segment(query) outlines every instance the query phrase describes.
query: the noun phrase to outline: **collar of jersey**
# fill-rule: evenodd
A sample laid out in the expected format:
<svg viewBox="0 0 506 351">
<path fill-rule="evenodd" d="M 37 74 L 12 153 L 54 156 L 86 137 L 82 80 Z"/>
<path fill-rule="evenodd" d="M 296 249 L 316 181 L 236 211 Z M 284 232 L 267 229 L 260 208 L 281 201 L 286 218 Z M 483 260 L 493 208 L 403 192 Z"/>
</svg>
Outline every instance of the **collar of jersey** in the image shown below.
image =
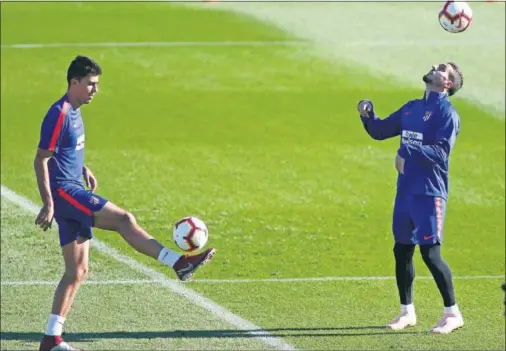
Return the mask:
<svg viewBox="0 0 506 351">
<path fill-rule="evenodd" d="M 446 92 L 437 92 L 431 91 L 427 100 L 426 101 L 426 96 L 427 92 L 424 92 L 423 98 L 422 99 L 424 103 L 425 104 L 429 104 L 439 100 L 446 99 L 448 95 Z"/>
</svg>

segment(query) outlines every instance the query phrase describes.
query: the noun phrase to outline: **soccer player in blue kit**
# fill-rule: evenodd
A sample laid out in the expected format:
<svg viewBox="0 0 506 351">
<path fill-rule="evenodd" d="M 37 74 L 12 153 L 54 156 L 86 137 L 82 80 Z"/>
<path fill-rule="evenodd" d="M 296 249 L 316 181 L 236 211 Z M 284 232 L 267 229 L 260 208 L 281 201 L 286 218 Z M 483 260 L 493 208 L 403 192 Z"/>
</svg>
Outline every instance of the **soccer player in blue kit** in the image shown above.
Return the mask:
<svg viewBox="0 0 506 351">
<path fill-rule="evenodd" d="M 215 252 L 213 247 L 197 255 L 180 255 L 166 248 L 139 226 L 132 214 L 97 194 L 97 180 L 91 171 L 84 163 L 85 133 L 80 107 L 91 102 L 98 90 L 99 77 L 102 73 L 101 67 L 91 58 L 84 56 L 77 56 L 70 64 L 67 73 L 68 90 L 65 95 L 51 105 L 42 123 L 39 143 L 34 162 L 34 168 L 43 205 L 35 221 L 45 232 L 55 219 L 59 228 L 59 240 L 64 260 L 65 270 L 54 295 L 52 308 L 45 335 L 41 341 L 39 351 L 58 350 L 74 350 L 71 346 L 62 339 L 63 326 L 76 294 L 88 271 L 89 243 L 93 236 L 92 227 L 117 232 L 136 250 L 155 259 L 172 268 L 179 279 L 185 281 L 190 280 L 197 269 L 211 260 Z"/>
<path fill-rule="evenodd" d="M 395 160 L 395 166 L 398 173 L 392 228 L 395 243 L 393 249 L 395 260 L 397 285 L 401 304 L 400 313 L 388 326 L 395 331 L 416 325 L 416 315 L 413 300 L 413 290 L 414 270 L 413 257 L 415 246 L 419 245 L 421 254 L 435 281 L 444 302 L 444 316 L 430 332 L 442 334 L 450 333 L 464 324 L 462 315 L 456 303 L 451 270 L 441 255 L 441 246 L 443 239 L 443 228 L 449 191 L 449 158 L 460 130 L 460 117 L 449 100 L 463 86 L 463 74 L 455 63 L 449 62 L 435 66 L 422 78 L 427 88 L 422 98 L 410 100 L 386 118 L 381 119 L 375 114 L 372 101 L 364 100 L 359 102 L 358 109 L 364 128 L 373 139 L 380 140 L 400 136 L 400 145 Z"/>
</svg>

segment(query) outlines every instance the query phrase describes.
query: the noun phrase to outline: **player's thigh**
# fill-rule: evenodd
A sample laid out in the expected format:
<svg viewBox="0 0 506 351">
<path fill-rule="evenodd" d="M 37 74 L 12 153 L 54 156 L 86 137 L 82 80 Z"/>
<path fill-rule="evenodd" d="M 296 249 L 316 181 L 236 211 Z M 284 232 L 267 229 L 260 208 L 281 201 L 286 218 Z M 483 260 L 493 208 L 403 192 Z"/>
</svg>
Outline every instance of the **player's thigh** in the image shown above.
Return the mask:
<svg viewBox="0 0 506 351">
<path fill-rule="evenodd" d="M 426 196 L 422 195 L 420 196 L 415 196 L 413 199 L 411 210 L 415 226 L 415 229 L 418 245 L 429 245 L 443 242 L 443 237 L 446 207 L 446 201 L 440 197 Z"/>
<path fill-rule="evenodd" d="M 113 203 L 109 201 L 105 205 L 102 209 L 94 214 L 94 226 L 103 230 L 120 231 L 122 225 L 126 223 L 135 223 L 135 219 L 132 214 Z"/>
<path fill-rule="evenodd" d="M 65 269 L 66 275 L 72 278 L 82 279 L 87 274 L 88 270 L 90 240 L 84 237 L 80 237 L 70 242 L 62 247 L 62 251 L 65 264 Z"/>
<path fill-rule="evenodd" d="M 412 244 L 413 230 L 414 228 L 411 216 L 409 210 L 409 196 L 402 194 L 396 194 L 394 205 L 393 213 L 392 226 L 392 230 L 394 237 L 395 241 L 402 244 Z"/>
<path fill-rule="evenodd" d="M 103 207 L 107 200 L 98 195 L 92 193 L 86 189 L 74 186 L 64 186 L 57 189 L 53 194 L 54 204 L 54 217 L 59 227 L 60 244 L 62 247 L 77 239 L 82 238 L 92 239 L 93 213 Z"/>
<path fill-rule="evenodd" d="M 62 214 L 60 210 L 57 216 L 55 213 L 55 219 L 58 225 L 59 237 L 60 245 L 62 248 L 76 240 L 80 239 L 84 239 L 88 240 L 93 238 L 92 226 L 87 225 L 75 220 L 67 218 L 72 217 L 76 218 L 67 214 L 73 211 L 66 209 L 64 214 L 66 215 L 65 218 Z"/>
<path fill-rule="evenodd" d="M 75 187 L 61 187 L 56 190 L 55 211 L 55 218 L 58 218 L 69 221 L 75 221 L 84 226 L 93 227 L 94 223 L 94 213 L 98 212 L 107 204 L 108 200 L 97 194 L 83 188 Z"/>
</svg>

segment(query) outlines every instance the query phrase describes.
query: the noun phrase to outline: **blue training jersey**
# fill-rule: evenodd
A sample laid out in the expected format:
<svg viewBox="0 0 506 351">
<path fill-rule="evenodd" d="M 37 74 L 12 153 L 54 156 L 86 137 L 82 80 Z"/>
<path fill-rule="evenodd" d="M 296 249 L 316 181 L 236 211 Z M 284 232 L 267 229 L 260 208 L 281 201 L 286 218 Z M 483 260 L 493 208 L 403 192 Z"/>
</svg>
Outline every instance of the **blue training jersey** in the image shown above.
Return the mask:
<svg viewBox="0 0 506 351">
<path fill-rule="evenodd" d="M 38 146 L 41 149 L 53 151 L 54 153 L 48 162 L 48 168 L 50 181 L 50 185 L 52 190 L 63 184 L 73 183 L 80 186 L 84 186 L 82 177 L 82 173 L 84 165 L 84 142 L 85 138 L 83 122 L 79 108 L 75 110 L 72 107 L 66 94 L 50 107 L 43 120 L 41 128 L 40 140 Z"/>
<path fill-rule="evenodd" d="M 400 147 L 397 153 L 405 159 L 404 175 L 399 173 L 397 181 L 397 191 L 415 195 L 423 195 L 437 196 L 447 199 L 449 192 L 449 158 L 460 130 L 460 119 L 458 114 L 445 93 L 431 92 L 427 99 L 426 92 L 422 99 L 410 100 L 400 108 L 385 119 L 381 119 L 372 111 L 371 118 L 361 117 L 365 129 L 372 138 L 379 140 L 400 136 Z"/>
</svg>

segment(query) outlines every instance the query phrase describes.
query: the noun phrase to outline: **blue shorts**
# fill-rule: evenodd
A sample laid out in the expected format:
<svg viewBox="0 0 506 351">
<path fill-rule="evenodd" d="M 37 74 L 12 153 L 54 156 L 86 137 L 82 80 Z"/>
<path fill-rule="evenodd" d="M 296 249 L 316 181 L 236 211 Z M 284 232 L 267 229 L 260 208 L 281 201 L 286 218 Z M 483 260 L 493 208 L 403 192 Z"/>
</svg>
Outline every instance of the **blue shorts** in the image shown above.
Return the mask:
<svg viewBox="0 0 506 351">
<path fill-rule="evenodd" d="M 93 213 L 101 210 L 108 201 L 102 197 L 76 185 L 60 185 L 58 188 L 53 190 L 54 214 L 54 218 L 59 227 L 60 246 L 63 246 L 81 237 L 93 239 L 92 227 L 94 226 L 94 218 Z"/>
<path fill-rule="evenodd" d="M 443 240 L 443 231 L 446 208 L 446 200 L 440 197 L 436 197 L 423 195 L 415 195 L 397 194 L 395 199 L 392 228 L 395 241 L 402 244 L 421 245 L 435 244 L 437 243 L 441 244 Z"/>
</svg>

